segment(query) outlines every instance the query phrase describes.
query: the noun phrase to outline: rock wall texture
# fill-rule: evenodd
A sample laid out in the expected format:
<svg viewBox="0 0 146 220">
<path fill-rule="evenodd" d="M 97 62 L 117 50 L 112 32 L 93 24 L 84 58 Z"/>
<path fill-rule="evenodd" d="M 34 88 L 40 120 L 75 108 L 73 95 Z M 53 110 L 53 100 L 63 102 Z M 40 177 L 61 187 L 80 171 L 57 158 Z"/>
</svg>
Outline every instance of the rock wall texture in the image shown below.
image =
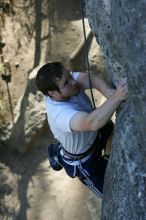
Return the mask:
<svg viewBox="0 0 146 220">
<path fill-rule="evenodd" d="M 102 213 L 102 219 L 107 220 L 127 220 L 131 219 L 135 220 L 139 219 L 143 220 L 146 219 L 146 165 L 146 111 L 146 88 L 145 84 L 146 78 L 146 17 L 145 9 L 146 5 L 146 0 L 139 1 L 121 0 L 97 0 L 86 0 L 86 9 L 87 15 L 90 25 L 101 48 L 105 62 L 107 71 L 112 84 L 116 86 L 117 82 L 124 76 L 127 77 L 129 92 L 129 99 L 118 109 L 115 128 L 115 132 L 112 151 L 106 174 L 104 190 L 104 195 Z"/>
</svg>

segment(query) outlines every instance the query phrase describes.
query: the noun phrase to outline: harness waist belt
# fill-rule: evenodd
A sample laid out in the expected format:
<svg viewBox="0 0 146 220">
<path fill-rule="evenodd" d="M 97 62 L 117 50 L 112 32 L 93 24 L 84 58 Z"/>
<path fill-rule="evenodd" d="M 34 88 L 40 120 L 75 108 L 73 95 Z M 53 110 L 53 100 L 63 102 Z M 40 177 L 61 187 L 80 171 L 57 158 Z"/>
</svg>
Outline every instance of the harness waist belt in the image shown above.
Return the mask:
<svg viewBox="0 0 146 220">
<path fill-rule="evenodd" d="M 86 151 L 84 153 L 78 154 L 73 154 L 67 151 L 62 147 L 62 149 L 66 155 L 73 159 L 81 159 L 85 157 L 86 156 L 90 155 L 94 150 L 98 143 L 98 139 L 99 137 L 97 133 L 97 136 L 94 141 L 90 148 Z"/>
</svg>

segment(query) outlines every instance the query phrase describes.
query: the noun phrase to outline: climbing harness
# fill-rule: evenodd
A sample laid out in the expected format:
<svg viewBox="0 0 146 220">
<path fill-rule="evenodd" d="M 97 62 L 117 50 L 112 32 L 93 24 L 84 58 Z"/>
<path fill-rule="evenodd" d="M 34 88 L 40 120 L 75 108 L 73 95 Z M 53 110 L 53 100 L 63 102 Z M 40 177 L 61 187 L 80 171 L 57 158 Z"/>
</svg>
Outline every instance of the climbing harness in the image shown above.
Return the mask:
<svg viewBox="0 0 146 220">
<path fill-rule="evenodd" d="M 76 161 L 80 161 L 85 158 L 91 155 L 96 151 L 96 159 L 100 161 L 101 160 L 107 160 L 109 159 L 109 155 L 105 154 L 104 150 L 108 140 L 113 130 L 113 128 L 114 126 L 112 121 L 110 120 L 103 128 L 99 129 L 99 131 L 97 136 L 92 145 L 88 150 L 83 153 L 79 154 L 73 154 L 67 151 L 64 148 L 61 144 L 61 143 L 57 141 L 51 144 L 49 144 L 48 149 L 48 159 L 53 170 L 58 171 L 59 171 L 63 168 L 64 168 L 62 164 L 62 157 L 67 157 L 67 160 L 69 160 L 73 162 Z M 97 147 L 98 145 L 98 149 Z"/>
<path fill-rule="evenodd" d="M 61 164 L 60 163 L 60 154 L 61 146 L 59 142 L 55 143 L 49 144 L 48 149 L 48 159 L 53 170 L 58 171 L 59 171 L 63 168 Z"/>
<path fill-rule="evenodd" d="M 92 89 L 91 73 L 89 62 L 88 53 L 87 39 L 86 35 L 86 31 L 84 17 L 84 7 L 85 9 L 84 5 L 84 1 L 82 0 L 80 0 L 80 6 L 81 14 L 82 22 L 83 30 L 85 45 L 85 52 L 86 62 L 85 62 L 87 66 L 88 75 L 89 79 L 89 82 L 91 97 L 94 109 L 96 108 Z"/>
</svg>

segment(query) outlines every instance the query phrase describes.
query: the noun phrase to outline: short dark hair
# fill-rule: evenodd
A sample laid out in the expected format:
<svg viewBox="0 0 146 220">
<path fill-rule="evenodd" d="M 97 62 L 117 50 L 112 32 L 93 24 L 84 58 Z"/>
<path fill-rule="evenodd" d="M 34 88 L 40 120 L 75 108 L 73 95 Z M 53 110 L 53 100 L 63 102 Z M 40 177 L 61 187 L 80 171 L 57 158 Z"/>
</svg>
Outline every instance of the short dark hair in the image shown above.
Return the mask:
<svg viewBox="0 0 146 220">
<path fill-rule="evenodd" d="M 42 66 L 38 71 L 36 77 L 36 85 L 39 91 L 40 90 L 44 95 L 48 95 L 48 91 L 53 91 L 55 90 L 60 91 L 58 86 L 56 82 L 56 78 L 57 78 L 61 79 L 62 75 L 63 66 L 61 62 L 51 62 Z"/>
</svg>

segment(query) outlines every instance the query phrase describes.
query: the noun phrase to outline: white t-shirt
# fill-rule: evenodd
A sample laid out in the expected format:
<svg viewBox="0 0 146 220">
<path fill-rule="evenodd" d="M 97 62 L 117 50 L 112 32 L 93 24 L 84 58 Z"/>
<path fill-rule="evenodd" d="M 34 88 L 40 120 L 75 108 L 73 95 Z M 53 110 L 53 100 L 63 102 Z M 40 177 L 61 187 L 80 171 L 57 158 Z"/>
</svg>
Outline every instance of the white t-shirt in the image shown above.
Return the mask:
<svg viewBox="0 0 146 220">
<path fill-rule="evenodd" d="M 82 111 L 87 112 L 91 112 L 93 109 L 91 102 L 88 96 L 82 91 L 80 91 L 80 93 L 76 96 L 71 97 L 70 100 L 63 102 L 55 101 L 53 100 L 48 96 L 45 97 L 46 108 L 47 112 L 48 122 L 51 130 L 54 136 L 62 145 L 67 151 L 74 154 L 78 154 L 82 153 L 86 151 L 90 148 L 96 137 L 97 133 L 96 131 L 72 131 L 70 128 L 70 121 L 71 119 L 77 112 Z M 72 72 L 73 77 L 76 81 L 79 74 L 79 72 Z"/>
</svg>

